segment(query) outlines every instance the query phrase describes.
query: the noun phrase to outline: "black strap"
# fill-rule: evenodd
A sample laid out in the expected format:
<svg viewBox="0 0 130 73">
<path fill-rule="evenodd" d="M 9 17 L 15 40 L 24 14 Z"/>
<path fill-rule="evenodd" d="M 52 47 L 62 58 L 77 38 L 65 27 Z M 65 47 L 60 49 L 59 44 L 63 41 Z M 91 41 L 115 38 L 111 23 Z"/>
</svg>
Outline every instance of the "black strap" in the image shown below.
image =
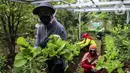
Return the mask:
<svg viewBox="0 0 130 73">
<path fill-rule="evenodd" d="M 91 59 L 90 65 L 92 63 L 97 59 L 98 59 L 99 56 L 97 56 L 97 57 L 92 60 Z"/>
</svg>

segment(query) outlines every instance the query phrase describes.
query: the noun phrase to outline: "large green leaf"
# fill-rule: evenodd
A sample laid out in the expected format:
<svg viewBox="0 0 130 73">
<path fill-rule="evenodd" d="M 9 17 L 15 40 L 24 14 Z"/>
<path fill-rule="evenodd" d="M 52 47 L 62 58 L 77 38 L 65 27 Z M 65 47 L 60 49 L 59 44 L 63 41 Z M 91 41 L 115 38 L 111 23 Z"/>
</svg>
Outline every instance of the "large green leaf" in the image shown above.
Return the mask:
<svg viewBox="0 0 130 73">
<path fill-rule="evenodd" d="M 14 65 L 16 67 L 20 67 L 26 64 L 27 62 L 27 60 L 25 59 L 18 59 L 20 60 L 15 60 Z"/>
<path fill-rule="evenodd" d="M 118 68 L 117 72 L 120 73 L 125 73 L 122 68 Z"/>
<path fill-rule="evenodd" d="M 15 56 L 15 60 L 24 59 L 24 56 L 21 52 L 19 53 Z"/>
<path fill-rule="evenodd" d="M 65 54 L 63 54 L 63 57 L 67 60 L 71 61 L 73 58 L 73 53 L 72 55 L 71 51 L 68 50 L 67 49 Z"/>
<path fill-rule="evenodd" d="M 48 51 L 49 57 L 53 57 L 56 56 L 56 51 L 54 49 L 50 48 L 48 48 Z"/>
<path fill-rule="evenodd" d="M 63 50 L 66 44 L 64 44 L 57 50 L 56 54 L 57 53 L 61 52 L 62 48 Z"/>
<path fill-rule="evenodd" d="M 17 44 L 23 46 L 27 47 L 29 44 L 26 40 L 27 39 L 22 38 L 24 37 L 19 37 L 17 40 Z"/>
<path fill-rule="evenodd" d="M 38 48 L 34 50 L 33 53 L 33 57 L 34 57 L 41 53 L 41 48 Z"/>
<path fill-rule="evenodd" d="M 51 42 L 47 43 L 47 47 L 50 48 L 51 48 L 55 50 L 59 49 L 58 48 L 57 44 L 56 46 L 55 43 L 49 43 Z"/>
</svg>

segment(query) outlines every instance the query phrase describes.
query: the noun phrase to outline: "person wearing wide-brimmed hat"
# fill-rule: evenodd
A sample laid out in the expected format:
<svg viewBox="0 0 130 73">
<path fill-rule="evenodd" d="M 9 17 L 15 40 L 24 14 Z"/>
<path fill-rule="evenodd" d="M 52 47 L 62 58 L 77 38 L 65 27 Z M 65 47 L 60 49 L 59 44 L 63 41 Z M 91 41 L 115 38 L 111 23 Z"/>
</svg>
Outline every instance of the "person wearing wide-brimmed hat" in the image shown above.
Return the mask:
<svg viewBox="0 0 130 73">
<path fill-rule="evenodd" d="M 67 37 L 65 28 L 58 22 L 54 16 L 55 12 L 55 9 L 48 3 L 41 3 L 40 5 L 33 10 L 33 14 L 35 15 L 39 15 L 38 16 L 40 20 L 41 24 L 38 28 L 36 38 L 36 42 L 35 47 L 39 46 L 43 48 L 47 46 L 46 45 L 49 39 L 48 38 L 51 34 L 55 34 L 60 36 L 63 40 L 66 40 L 66 36 Z M 47 61 L 48 65 L 49 72 L 47 73 L 64 73 L 64 61 L 61 59 L 57 59 L 59 60 L 49 60 Z"/>
</svg>

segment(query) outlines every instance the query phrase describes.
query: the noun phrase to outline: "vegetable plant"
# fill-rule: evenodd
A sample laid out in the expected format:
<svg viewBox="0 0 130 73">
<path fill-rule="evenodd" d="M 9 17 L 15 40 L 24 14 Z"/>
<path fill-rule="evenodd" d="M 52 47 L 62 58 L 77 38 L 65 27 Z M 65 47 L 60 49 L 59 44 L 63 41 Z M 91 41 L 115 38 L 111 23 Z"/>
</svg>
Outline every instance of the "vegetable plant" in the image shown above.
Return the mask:
<svg viewBox="0 0 130 73">
<path fill-rule="evenodd" d="M 23 71 L 23 72 L 28 73 L 26 72 L 32 73 L 36 73 L 41 72 L 41 71 L 44 67 L 45 64 L 46 66 L 46 61 L 50 59 L 57 58 L 62 58 L 66 61 L 64 62 L 72 61 L 74 56 L 77 56 L 80 52 L 80 46 L 75 44 L 72 44 L 69 42 L 61 39 L 60 36 L 56 35 L 50 35 L 49 40 L 46 47 L 44 48 L 39 48 L 41 47 L 35 48 L 31 45 L 31 44 L 27 42 L 25 38 L 21 37 L 20 36 L 17 40 L 17 44 L 20 48 L 20 52 L 15 56 L 14 67 L 15 67 L 13 71 L 15 73 L 19 73 Z M 16 70 L 17 68 L 17 72 Z"/>
</svg>

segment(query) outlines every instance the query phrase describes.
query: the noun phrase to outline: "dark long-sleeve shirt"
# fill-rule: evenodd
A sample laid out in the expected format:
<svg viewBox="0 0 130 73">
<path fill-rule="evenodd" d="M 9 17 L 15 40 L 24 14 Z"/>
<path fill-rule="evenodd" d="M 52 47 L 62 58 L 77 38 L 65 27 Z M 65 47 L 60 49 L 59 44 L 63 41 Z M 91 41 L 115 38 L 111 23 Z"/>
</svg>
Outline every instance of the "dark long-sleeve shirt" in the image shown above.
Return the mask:
<svg viewBox="0 0 130 73">
<path fill-rule="evenodd" d="M 66 40 L 67 36 L 65 28 L 64 29 L 63 25 L 61 25 L 55 18 L 54 20 L 51 24 L 45 25 L 41 24 L 38 29 L 37 32 L 36 38 L 36 42 L 35 46 L 40 46 L 38 45 L 43 44 L 44 40 L 45 42 L 46 40 L 51 34 L 55 34 L 60 36 L 63 40 Z"/>
</svg>

